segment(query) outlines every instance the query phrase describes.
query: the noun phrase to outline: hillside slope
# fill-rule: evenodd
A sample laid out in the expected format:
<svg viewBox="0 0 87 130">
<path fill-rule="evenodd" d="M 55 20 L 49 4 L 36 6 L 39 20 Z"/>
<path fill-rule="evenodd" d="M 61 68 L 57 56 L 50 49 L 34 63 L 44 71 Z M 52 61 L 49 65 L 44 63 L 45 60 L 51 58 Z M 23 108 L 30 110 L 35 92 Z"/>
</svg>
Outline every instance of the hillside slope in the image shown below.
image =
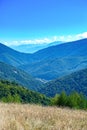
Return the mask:
<svg viewBox="0 0 87 130">
<path fill-rule="evenodd" d="M 14 81 L 21 85 L 26 87 L 32 90 L 36 90 L 44 85 L 43 84 L 43 83 L 37 80 L 30 75 L 25 72 L 22 70 L 16 68 L 10 65 L 6 64 L 2 62 L 0 62 L 0 79 L 5 79 L 10 81 Z"/>
<path fill-rule="evenodd" d="M 25 103 L 40 104 L 46 105 L 50 104 L 50 99 L 43 95 L 34 91 L 32 91 L 24 87 L 20 86 L 17 84 L 16 83 L 3 80 L 0 80 L 0 102 L 7 102 L 12 103 L 10 102 L 14 103 L 18 103 L 16 102 L 21 103 Z"/>
<path fill-rule="evenodd" d="M 87 98 L 87 69 L 83 69 L 83 70 L 78 71 L 71 74 L 63 77 L 61 78 L 59 78 L 50 82 L 48 82 L 44 88 L 39 90 L 40 92 L 47 95 L 47 96 L 51 96 L 52 97 L 56 94 L 58 93 L 59 94 L 63 91 L 64 91 L 68 94 L 69 94 L 73 91 L 77 91 L 79 93 L 83 93 Z"/>
<path fill-rule="evenodd" d="M 29 54 L 21 53 L 10 48 L 0 43 L 0 61 L 7 63 L 14 66 L 18 66 L 24 64 L 29 63 L 28 61 L 28 57 L 29 59 L 31 55 Z"/>
</svg>

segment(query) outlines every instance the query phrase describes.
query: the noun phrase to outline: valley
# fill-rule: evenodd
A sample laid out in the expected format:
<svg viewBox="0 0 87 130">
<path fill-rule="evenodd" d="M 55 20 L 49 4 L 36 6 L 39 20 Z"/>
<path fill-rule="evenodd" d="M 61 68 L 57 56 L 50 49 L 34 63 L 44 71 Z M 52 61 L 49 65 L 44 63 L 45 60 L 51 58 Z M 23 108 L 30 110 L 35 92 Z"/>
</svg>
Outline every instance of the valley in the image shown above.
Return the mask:
<svg viewBox="0 0 87 130">
<path fill-rule="evenodd" d="M 36 78 L 44 79 L 49 81 L 50 80 L 64 76 L 76 71 L 83 69 L 87 67 L 87 39 L 84 39 L 80 40 L 66 43 L 62 43 L 62 44 L 49 47 L 38 51 L 32 54 L 25 53 L 21 53 L 14 50 L 8 47 L 1 44 L 0 45 L 0 50 L 1 54 L 0 57 L 0 61 L 1 61 L 16 67 L 25 71 L 31 75 Z"/>
<path fill-rule="evenodd" d="M 36 91 L 44 94 L 50 97 L 52 97 L 56 95 L 57 93 L 61 93 L 61 91 L 65 91 L 68 95 L 69 94 L 73 91 L 78 91 L 76 92 L 81 93 L 82 92 L 86 97 L 87 95 L 87 79 L 87 39 L 84 39 L 75 41 L 72 42 L 64 43 L 57 45 L 53 45 L 54 43 L 51 43 L 49 44 L 54 46 L 51 46 L 44 49 L 38 51 L 32 54 L 24 53 L 19 52 L 8 47 L 2 44 L 0 44 L 0 79 L 6 79 L 4 80 L 14 81 L 19 84 L 23 86 L 28 88 L 28 89 Z"/>
</svg>

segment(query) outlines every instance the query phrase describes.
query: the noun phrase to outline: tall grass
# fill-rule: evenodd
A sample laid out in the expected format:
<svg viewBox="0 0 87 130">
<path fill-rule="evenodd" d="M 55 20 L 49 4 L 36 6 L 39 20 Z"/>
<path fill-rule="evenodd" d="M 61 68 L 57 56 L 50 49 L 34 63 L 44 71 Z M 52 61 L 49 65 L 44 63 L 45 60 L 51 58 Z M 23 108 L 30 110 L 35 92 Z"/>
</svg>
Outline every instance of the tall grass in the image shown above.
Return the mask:
<svg viewBox="0 0 87 130">
<path fill-rule="evenodd" d="M 87 111 L 73 110 L 66 108 L 49 107 L 45 107 L 34 105 L 29 105 L 31 104 L 26 105 L 18 104 L 10 104 L 0 103 L 0 130 L 87 130 Z"/>
</svg>

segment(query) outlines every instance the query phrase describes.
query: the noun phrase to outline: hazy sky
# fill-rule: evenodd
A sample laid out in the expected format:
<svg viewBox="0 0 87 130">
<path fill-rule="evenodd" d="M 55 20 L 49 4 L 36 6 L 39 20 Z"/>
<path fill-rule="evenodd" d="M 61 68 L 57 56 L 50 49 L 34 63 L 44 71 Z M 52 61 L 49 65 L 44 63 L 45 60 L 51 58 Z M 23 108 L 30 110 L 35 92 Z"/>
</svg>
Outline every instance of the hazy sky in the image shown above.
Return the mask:
<svg viewBox="0 0 87 130">
<path fill-rule="evenodd" d="M 0 0 L 0 42 L 4 42 L 6 44 L 16 44 L 21 43 L 19 44 L 26 43 L 32 43 L 34 42 L 38 43 L 49 42 L 57 40 L 64 40 L 75 39 L 79 37 L 83 37 L 81 38 L 87 37 L 87 0 Z"/>
</svg>

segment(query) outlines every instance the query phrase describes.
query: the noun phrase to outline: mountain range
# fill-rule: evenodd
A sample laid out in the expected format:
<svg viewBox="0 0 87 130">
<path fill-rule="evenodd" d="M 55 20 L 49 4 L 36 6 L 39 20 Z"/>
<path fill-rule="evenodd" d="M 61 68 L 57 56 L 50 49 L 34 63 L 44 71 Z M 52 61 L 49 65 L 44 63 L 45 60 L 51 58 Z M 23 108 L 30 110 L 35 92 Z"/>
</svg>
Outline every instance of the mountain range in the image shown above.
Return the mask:
<svg viewBox="0 0 87 130">
<path fill-rule="evenodd" d="M 30 63 L 19 66 L 19 68 L 26 70 L 28 71 L 26 72 L 28 72 L 35 77 L 42 78 L 40 79 L 50 80 L 54 79 L 58 77 L 61 77 L 65 75 L 69 74 L 73 72 L 84 68 L 87 67 L 87 39 L 82 39 L 84 40 L 80 40 L 72 42 L 62 44 L 54 46 L 49 47 L 36 52 L 32 54 L 32 62 L 30 62 Z"/>
<path fill-rule="evenodd" d="M 0 79 L 3 79 L 17 82 L 17 83 L 30 89 L 33 90 L 40 92 L 48 96 L 52 97 L 56 94 L 59 93 L 64 90 L 67 94 L 70 94 L 70 92 L 74 91 L 74 90 L 80 93 L 81 91 L 86 97 L 87 95 L 87 39 L 83 39 L 81 40 L 65 43 L 61 43 L 63 44 L 48 47 L 44 49 L 38 51 L 32 54 L 28 53 L 22 53 L 12 49 L 0 43 Z M 40 82 L 45 80 L 48 81 L 52 80 L 50 81 L 52 82 L 44 83 Z"/>
<path fill-rule="evenodd" d="M 21 53 L 10 48 L 2 44 L 0 44 L 0 61 L 1 61 L 14 66 L 25 71 L 30 74 L 36 78 L 44 79 L 47 80 L 51 80 L 71 73 L 87 67 L 87 39 L 84 39 L 80 40 L 66 43 L 62 43 L 62 44 L 49 47 L 38 51 L 32 54 Z"/>
</svg>

